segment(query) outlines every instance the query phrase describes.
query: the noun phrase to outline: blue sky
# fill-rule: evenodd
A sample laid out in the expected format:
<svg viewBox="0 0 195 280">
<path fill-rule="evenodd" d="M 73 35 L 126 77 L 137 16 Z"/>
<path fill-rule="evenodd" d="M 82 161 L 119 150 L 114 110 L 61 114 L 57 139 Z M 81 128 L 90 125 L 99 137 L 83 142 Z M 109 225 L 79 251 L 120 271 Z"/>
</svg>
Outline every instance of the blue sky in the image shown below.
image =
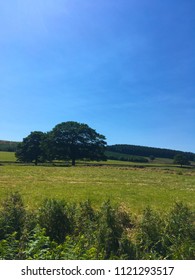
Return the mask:
<svg viewBox="0 0 195 280">
<path fill-rule="evenodd" d="M 0 3 L 0 139 L 20 141 L 32 131 L 38 130 L 46 132 L 51 130 L 56 124 L 66 121 L 76 121 L 87 124 L 106 136 L 108 144 L 132 144 L 175 149 L 195 152 L 195 26 L 195 0 L 97 0 L 7 0 Z"/>
</svg>

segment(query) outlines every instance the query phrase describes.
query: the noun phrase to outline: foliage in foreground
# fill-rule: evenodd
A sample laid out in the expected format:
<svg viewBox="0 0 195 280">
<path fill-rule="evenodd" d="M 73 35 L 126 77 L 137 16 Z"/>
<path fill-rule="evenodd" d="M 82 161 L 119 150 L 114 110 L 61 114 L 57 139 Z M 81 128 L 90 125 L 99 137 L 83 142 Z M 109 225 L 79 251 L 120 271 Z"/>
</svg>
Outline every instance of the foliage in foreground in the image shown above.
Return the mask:
<svg viewBox="0 0 195 280">
<path fill-rule="evenodd" d="M 99 210 L 95 210 L 89 200 L 78 204 L 70 204 L 54 199 L 47 199 L 37 211 L 31 212 L 26 210 L 21 197 L 17 192 L 9 196 L 2 204 L 0 215 L 0 259 L 40 259 L 44 260 L 77 259 L 81 260 L 106 259 L 195 259 L 195 230 L 194 215 L 187 206 L 182 203 L 176 203 L 173 207 L 171 211 L 163 216 L 155 212 L 149 208 L 145 209 L 141 218 L 131 216 L 127 210 L 121 207 L 117 208 L 112 207 L 110 201 L 105 201 Z"/>
</svg>

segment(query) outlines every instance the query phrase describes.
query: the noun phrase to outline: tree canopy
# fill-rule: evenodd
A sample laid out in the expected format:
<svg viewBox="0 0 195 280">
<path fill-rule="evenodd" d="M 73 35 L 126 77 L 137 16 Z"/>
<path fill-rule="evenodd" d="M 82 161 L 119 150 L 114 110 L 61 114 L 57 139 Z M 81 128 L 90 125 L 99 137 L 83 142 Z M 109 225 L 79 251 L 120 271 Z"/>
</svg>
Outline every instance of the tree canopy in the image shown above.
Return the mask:
<svg viewBox="0 0 195 280">
<path fill-rule="evenodd" d="M 17 147 L 16 153 L 16 157 L 19 161 L 24 162 L 34 162 L 36 166 L 37 165 L 39 161 L 40 162 L 44 161 L 45 157 L 44 152 L 42 145 L 42 144 L 45 139 L 45 135 L 43 132 L 37 131 L 33 131 L 35 132 L 31 132 L 27 137 L 23 139 L 23 142 L 19 143 Z"/>
<path fill-rule="evenodd" d="M 91 128 L 86 124 L 70 121 L 68 122 L 63 122 L 55 126 L 51 132 L 49 137 L 52 144 L 53 149 L 52 153 L 54 154 L 56 159 L 71 159 L 73 165 L 75 165 L 75 161 L 81 159 L 99 160 L 105 158 L 104 153 L 106 144 L 105 140 L 105 136 L 101 135 Z"/>
<path fill-rule="evenodd" d="M 75 161 L 82 159 L 97 160 L 106 159 L 104 154 L 106 147 L 106 140 L 105 136 L 101 135 L 91 128 L 86 124 L 71 121 L 63 122 L 55 126 L 50 132 L 46 133 L 34 131 L 30 135 L 23 139 L 23 142 L 19 144 L 17 149 L 16 156 L 19 161 L 28 162 L 35 162 L 36 166 L 39 161 L 50 160 L 71 160 L 73 165 L 75 165 Z"/>
<path fill-rule="evenodd" d="M 174 158 L 174 163 L 176 164 L 180 164 L 181 168 L 183 165 L 190 165 L 189 159 L 187 158 L 188 157 L 182 154 L 177 154 Z"/>
</svg>

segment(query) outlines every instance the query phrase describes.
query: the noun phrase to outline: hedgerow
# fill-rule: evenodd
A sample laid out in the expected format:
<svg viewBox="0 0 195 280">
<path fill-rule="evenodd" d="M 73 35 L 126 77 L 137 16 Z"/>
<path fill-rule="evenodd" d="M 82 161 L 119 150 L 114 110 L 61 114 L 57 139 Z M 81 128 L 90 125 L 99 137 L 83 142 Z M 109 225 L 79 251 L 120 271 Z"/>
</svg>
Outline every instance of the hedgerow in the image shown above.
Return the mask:
<svg viewBox="0 0 195 280">
<path fill-rule="evenodd" d="M 63 201 L 54 199 L 48 199 L 44 201 L 40 208 L 36 211 L 31 212 L 25 208 L 20 194 L 15 193 L 8 196 L 2 203 L 0 213 L 0 259 L 25 260 L 33 260 L 37 259 L 42 260 L 82 260 L 131 259 L 195 259 L 195 217 L 194 213 L 190 211 L 189 207 L 180 202 L 173 205 L 173 208 L 162 216 L 148 207 L 144 211 L 140 217 L 134 217 L 125 209 L 121 207 L 113 207 L 110 201 L 105 201 L 98 210 L 93 208 L 90 201 L 85 201 L 78 204 L 69 204 Z"/>
</svg>

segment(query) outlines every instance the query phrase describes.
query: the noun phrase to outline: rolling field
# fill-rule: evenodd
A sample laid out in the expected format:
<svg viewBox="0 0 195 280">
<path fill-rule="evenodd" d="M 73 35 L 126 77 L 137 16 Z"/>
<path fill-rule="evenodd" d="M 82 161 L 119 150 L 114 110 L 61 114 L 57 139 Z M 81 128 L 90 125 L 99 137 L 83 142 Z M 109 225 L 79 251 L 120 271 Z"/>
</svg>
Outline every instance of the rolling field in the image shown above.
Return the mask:
<svg viewBox="0 0 195 280">
<path fill-rule="evenodd" d="M 139 214 L 142 210 L 148 206 L 163 212 L 171 207 L 175 201 L 181 201 L 186 203 L 191 209 L 195 210 L 195 169 L 166 168 L 150 167 L 142 168 L 138 168 L 131 166 L 116 166 L 112 165 L 100 166 L 83 166 L 69 167 L 10 165 L 4 165 L 0 166 L 0 202 L 8 193 L 18 191 L 22 196 L 25 204 L 28 208 L 35 209 L 41 205 L 42 201 L 46 198 L 50 198 L 63 199 L 68 202 L 80 202 L 84 200 L 90 199 L 92 203 L 95 207 L 99 207 L 103 201 L 110 199 L 113 204 L 122 205 L 130 209 L 130 212 Z"/>
<path fill-rule="evenodd" d="M 0 151 L 0 163 L 3 162 L 14 162 L 16 161 L 15 154 L 14 152 L 5 152 L 7 151 L 3 152 L 5 151 Z"/>
</svg>

